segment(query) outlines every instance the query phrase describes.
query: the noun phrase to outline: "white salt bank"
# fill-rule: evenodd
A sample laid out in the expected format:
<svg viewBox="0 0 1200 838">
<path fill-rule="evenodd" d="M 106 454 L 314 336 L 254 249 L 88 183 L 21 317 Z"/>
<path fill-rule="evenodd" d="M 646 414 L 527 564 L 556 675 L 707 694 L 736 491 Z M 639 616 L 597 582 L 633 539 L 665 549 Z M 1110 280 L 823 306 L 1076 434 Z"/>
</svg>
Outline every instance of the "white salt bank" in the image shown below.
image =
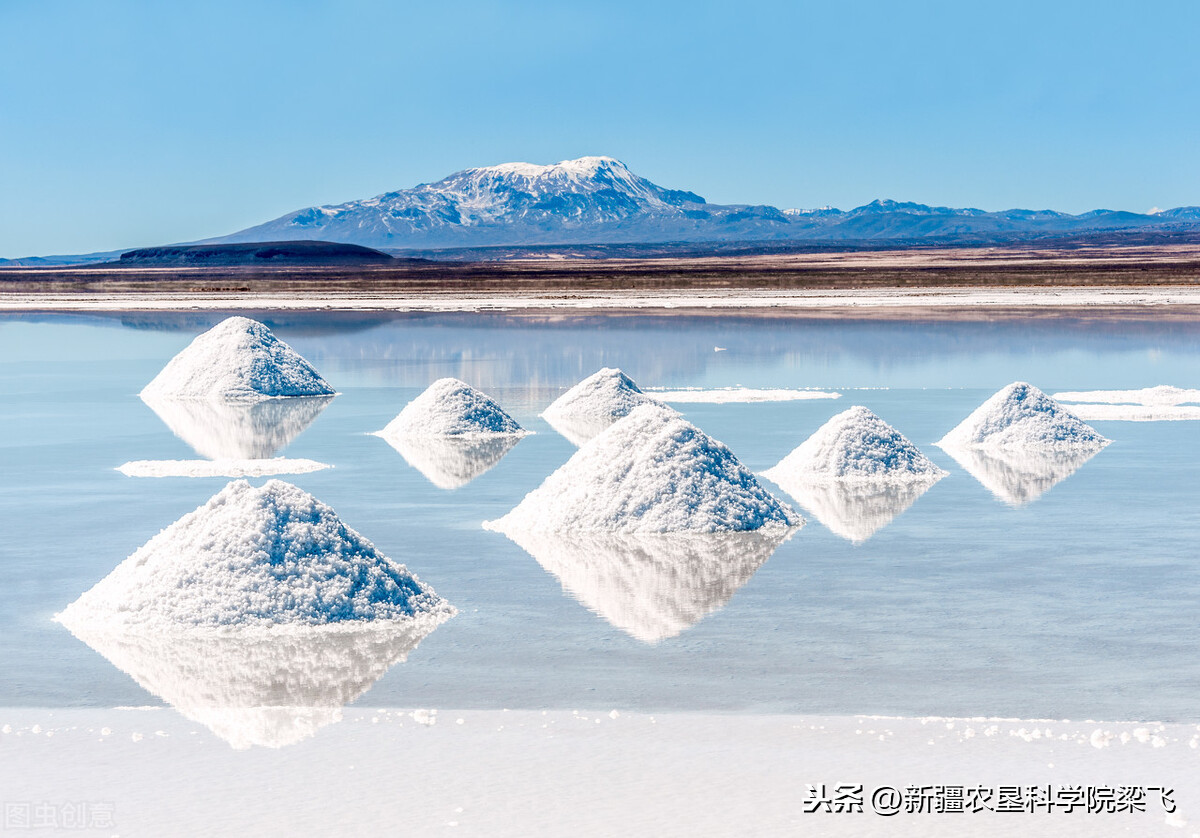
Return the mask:
<svg viewBox="0 0 1200 838">
<path fill-rule="evenodd" d="M 172 632 L 206 629 L 275 629 L 292 626 L 363 626 L 370 622 L 421 619 L 435 625 L 455 614 L 454 608 L 402 566 L 387 558 L 359 534 L 345 525 L 331 508 L 295 486 L 273 479 L 259 489 L 240 479 L 155 536 L 55 618 L 70 629 L 100 627 L 107 631 Z"/>
<path fill-rule="evenodd" d="M 996 393 L 935 444 L 947 450 L 952 448 L 1088 450 L 1097 451 L 1111 442 L 1036 387 L 1023 382 L 1014 382 Z"/>
<path fill-rule="evenodd" d="M 767 491 L 726 446 L 708 436 L 671 409 L 660 405 L 643 405 L 586 444 L 506 516 L 484 524 L 486 528 L 506 533 L 533 532 L 713 533 L 802 526 L 802 518 Z"/>
<path fill-rule="evenodd" d="M 378 435 L 388 438 L 403 437 L 473 437 L 507 435 L 521 436 L 528 433 L 488 395 L 455 378 L 444 378 L 436 381 L 403 409 Z"/>
<path fill-rule="evenodd" d="M 334 395 L 335 391 L 302 356 L 273 334 L 263 323 L 244 317 L 234 315 L 197 337 L 167 364 L 164 368 L 141 392 L 143 398 L 255 400 L 280 397 Z"/>
<path fill-rule="evenodd" d="M 603 368 L 575 385 L 548 406 L 541 415 L 557 431 L 576 445 L 582 445 L 628 414 L 637 407 L 647 404 L 659 404 L 657 400 L 647 395 L 621 370 L 614 368 Z"/>
</svg>

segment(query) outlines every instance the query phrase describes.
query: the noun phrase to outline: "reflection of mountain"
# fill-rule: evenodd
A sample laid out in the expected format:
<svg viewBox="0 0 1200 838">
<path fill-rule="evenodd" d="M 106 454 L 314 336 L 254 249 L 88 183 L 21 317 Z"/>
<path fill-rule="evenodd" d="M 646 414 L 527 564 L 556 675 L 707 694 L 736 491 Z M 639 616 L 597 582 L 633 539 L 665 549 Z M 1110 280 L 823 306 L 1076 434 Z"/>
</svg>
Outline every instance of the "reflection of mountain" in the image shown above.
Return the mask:
<svg viewBox="0 0 1200 838">
<path fill-rule="evenodd" d="M 420 472 L 438 488 L 452 490 L 467 484 L 495 466 L 522 437 L 517 435 L 503 435 L 463 437 L 442 437 L 382 436 L 413 468 Z"/>
<path fill-rule="evenodd" d="M 532 555 L 543 568 L 558 578 L 565 591 L 620 630 L 649 645 L 680 634 L 708 614 L 720 608 L 744 585 L 792 531 L 766 532 L 633 535 L 594 533 L 513 533 L 508 536 Z"/>
<path fill-rule="evenodd" d="M 250 403 L 219 400 L 182 400 L 151 397 L 144 398 L 148 406 L 159 416 L 175 435 L 183 440 L 201 456 L 210 459 L 254 460 L 271 458 L 310 425 L 332 400 L 331 396 L 268 399 Z"/>
<path fill-rule="evenodd" d="M 790 481 L 780 484 L 783 489 L 833 533 L 856 544 L 864 542 L 908 508 L 941 478 L 937 476 L 925 480 L 836 481 Z"/>
<path fill-rule="evenodd" d="M 74 634 L 139 684 L 191 720 L 201 723 L 239 750 L 255 745 L 278 748 L 309 738 L 321 727 L 341 720 L 341 708 L 368 690 L 393 665 L 402 661 L 443 618 L 423 617 L 357 627 L 342 625 L 232 632 L 197 631 L 168 634 L 111 633 L 82 624 L 68 626 Z"/>
<path fill-rule="evenodd" d="M 1055 485 L 1070 476 L 1098 452 L 1098 448 L 1008 450 L 959 447 L 943 447 L 948 454 L 1000 500 L 1012 506 L 1020 506 L 1034 501 Z"/>
</svg>

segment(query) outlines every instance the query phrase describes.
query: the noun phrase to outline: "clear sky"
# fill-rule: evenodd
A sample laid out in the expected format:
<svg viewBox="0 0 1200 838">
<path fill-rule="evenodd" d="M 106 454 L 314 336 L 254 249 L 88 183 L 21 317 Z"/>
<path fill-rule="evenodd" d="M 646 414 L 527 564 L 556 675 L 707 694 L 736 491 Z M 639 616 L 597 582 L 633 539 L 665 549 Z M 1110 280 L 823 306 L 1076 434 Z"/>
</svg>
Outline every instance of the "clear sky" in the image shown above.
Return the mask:
<svg viewBox="0 0 1200 838">
<path fill-rule="evenodd" d="M 86 252 L 184 241 L 225 234 L 306 206 L 345 201 L 438 179 L 461 168 L 511 161 L 546 163 L 589 154 L 610 154 L 662 186 L 690 189 L 715 202 L 851 208 L 879 197 L 980 208 L 1132 209 L 1200 204 L 1200 3 L 1187 0 L 1153 2 L 792 2 L 404 2 L 311 0 L 177 2 L 0 0 L 0 257 Z"/>
</svg>

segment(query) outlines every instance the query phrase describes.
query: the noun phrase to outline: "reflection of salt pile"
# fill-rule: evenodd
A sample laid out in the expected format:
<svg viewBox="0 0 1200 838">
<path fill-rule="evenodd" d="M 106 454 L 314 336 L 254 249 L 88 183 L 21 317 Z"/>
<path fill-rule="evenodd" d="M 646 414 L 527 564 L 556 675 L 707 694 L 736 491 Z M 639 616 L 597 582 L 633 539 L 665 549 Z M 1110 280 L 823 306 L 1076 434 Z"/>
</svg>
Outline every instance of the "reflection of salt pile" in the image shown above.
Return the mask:
<svg viewBox="0 0 1200 838">
<path fill-rule="evenodd" d="M 412 467 L 416 469 L 438 488 L 449 490 L 456 489 L 470 482 L 495 466 L 519 440 L 519 436 L 511 435 L 480 437 L 417 437 L 405 436 L 384 438 Z"/>
<path fill-rule="evenodd" d="M 535 558 L 543 568 L 557 577 L 566 591 L 617 628 L 643 642 L 652 644 L 679 634 L 710 613 L 724 606 L 791 533 L 783 529 L 766 531 L 699 534 L 539 533 L 525 531 L 513 533 L 512 539 Z"/>
<path fill-rule="evenodd" d="M 865 407 L 855 406 L 833 417 L 804 442 L 762 475 L 778 484 L 834 533 L 857 543 L 864 541 L 906 509 L 946 473 L 932 462 L 898 431 Z"/>
<path fill-rule="evenodd" d="M 317 373 L 310 364 L 289 346 L 275 337 L 265 325 L 245 317 L 235 316 L 227 319 L 194 339 L 191 344 L 174 357 L 142 391 L 143 397 L 163 397 L 181 399 L 243 399 L 256 400 L 275 397 L 333 395 L 334 391 Z"/>
<path fill-rule="evenodd" d="M 341 521 L 331 509 L 296 487 L 273 479 L 258 490 L 244 481 L 232 482 L 201 507 L 164 529 L 55 618 L 155 693 L 236 744 L 286 744 L 335 719 L 337 707 L 361 693 L 393 663 L 403 658 L 426 634 L 454 614 L 454 609 L 401 565 L 394 563 Z"/>
<path fill-rule="evenodd" d="M 174 434 L 194 449 L 199 456 L 215 460 L 251 460 L 271 458 L 310 425 L 332 400 L 331 396 L 262 400 L 253 402 L 200 399 L 171 399 L 144 395 L 144 400 Z"/>
<path fill-rule="evenodd" d="M 466 484 L 494 466 L 527 432 L 490 397 L 456 378 L 444 378 L 435 382 L 409 404 L 378 434 L 391 444 L 407 461 L 439 488 L 454 489 Z"/>
<path fill-rule="evenodd" d="M 1013 505 L 1028 503 L 1071 474 L 1110 441 L 1035 387 L 1017 381 L 995 394 L 937 443 L 997 497 Z"/>
<path fill-rule="evenodd" d="M 312 737 L 319 728 L 341 720 L 342 707 L 368 690 L 391 666 L 402 661 L 437 624 L 436 619 L 405 619 L 380 626 L 356 627 L 346 624 L 245 632 L 207 631 L 160 633 L 114 632 L 92 622 L 70 626 L 74 634 L 149 691 L 189 718 L 204 725 L 239 750 L 254 745 L 278 748 Z"/>
<path fill-rule="evenodd" d="M 634 408 L 646 404 L 658 404 L 656 400 L 643 393 L 634 382 L 619 369 L 603 368 L 575 385 L 548 406 L 541 415 L 552 427 L 577 446 L 582 445 L 603 431 L 616 421 L 628 415 Z"/>
<path fill-rule="evenodd" d="M 743 531 L 798 526 L 803 522 L 793 511 L 765 490 L 727 447 L 707 435 L 670 409 L 657 404 L 639 407 L 584 446 L 507 515 L 484 526 L 502 532 L 604 532 L 643 533 Z"/>
<path fill-rule="evenodd" d="M 99 622 L 107 627 L 161 632 L 193 627 L 269 627 L 283 625 L 322 625 L 349 621 L 388 620 L 430 614 L 448 617 L 454 609 L 400 565 L 378 552 L 371 543 L 343 524 L 332 509 L 297 487 L 274 479 L 257 489 L 240 479 L 154 537 L 58 615 L 65 625 Z"/>
</svg>

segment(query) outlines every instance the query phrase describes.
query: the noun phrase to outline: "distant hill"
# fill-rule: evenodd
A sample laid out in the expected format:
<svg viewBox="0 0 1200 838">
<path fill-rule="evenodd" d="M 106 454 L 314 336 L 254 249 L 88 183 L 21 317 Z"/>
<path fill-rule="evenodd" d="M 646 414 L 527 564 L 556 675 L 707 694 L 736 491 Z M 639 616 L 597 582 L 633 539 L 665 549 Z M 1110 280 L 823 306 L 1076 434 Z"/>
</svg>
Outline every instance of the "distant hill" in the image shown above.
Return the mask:
<svg viewBox="0 0 1200 838">
<path fill-rule="evenodd" d="M 390 264 L 396 261 L 388 254 L 359 245 L 322 241 L 280 241 L 239 244 L 213 244 L 168 246 L 137 249 L 122 254 L 116 264 L 124 266 L 222 266 L 256 266 L 271 265 L 290 266 L 313 265 Z"/>
</svg>

